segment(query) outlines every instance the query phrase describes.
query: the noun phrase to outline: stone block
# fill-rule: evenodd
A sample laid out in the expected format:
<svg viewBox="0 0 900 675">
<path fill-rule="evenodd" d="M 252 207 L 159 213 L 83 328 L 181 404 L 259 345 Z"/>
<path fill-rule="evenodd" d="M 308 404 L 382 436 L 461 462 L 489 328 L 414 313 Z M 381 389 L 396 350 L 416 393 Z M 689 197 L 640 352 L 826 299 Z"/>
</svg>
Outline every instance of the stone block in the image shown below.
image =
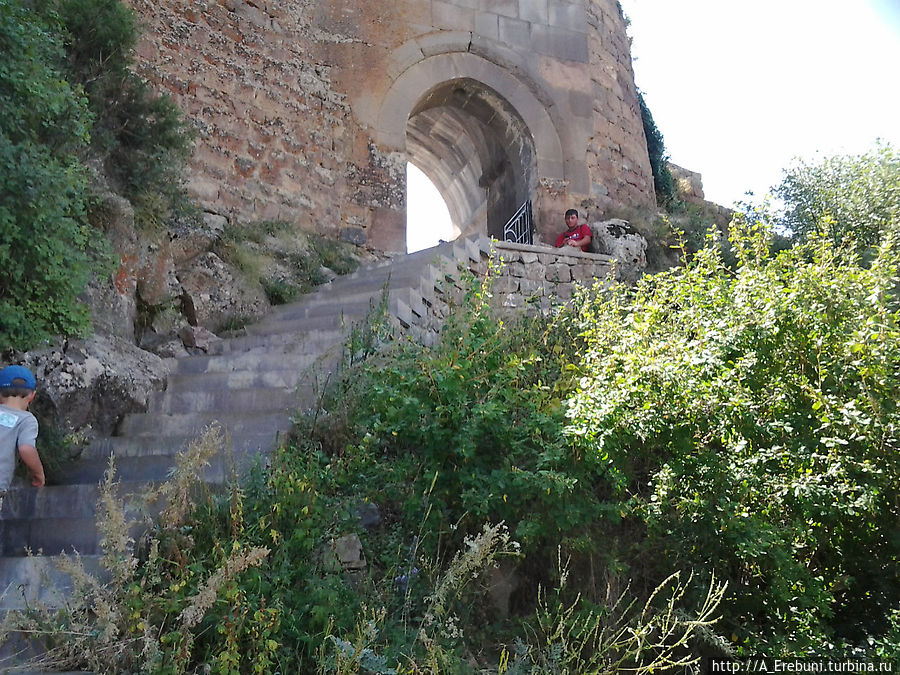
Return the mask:
<svg viewBox="0 0 900 675">
<path fill-rule="evenodd" d="M 528 264 L 538 262 L 538 256 L 536 252 L 530 251 L 524 251 L 520 253 L 522 263 Z"/>
<path fill-rule="evenodd" d="M 355 534 L 343 536 L 335 540 L 333 544 L 335 555 L 344 570 L 358 570 L 365 569 L 367 565 L 366 560 L 359 537 Z"/>
<path fill-rule="evenodd" d="M 443 31 L 420 37 L 417 41 L 420 50 L 425 57 L 441 54 L 456 52 L 463 52 L 467 51 L 471 36 L 469 32 L 456 30 L 454 31 Z"/>
<path fill-rule="evenodd" d="M 499 39 L 503 42 L 512 46 L 526 48 L 530 46 L 531 42 L 531 28 L 528 22 L 517 19 L 499 16 Z"/>
<path fill-rule="evenodd" d="M 358 246 L 362 246 L 366 244 L 367 239 L 365 230 L 359 227 L 343 227 L 340 231 L 340 236 L 341 240 Z"/>
<path fill-rule="evenodd" d="M 533 24 L 531 33 L 532 47 L 537 53 L 544 54 L 562 60 L 573 61 L 580 63 L 589 63 L 590 54 L 587 35 L 582 33 L 541 24 Z"/>
<path fill-rule="evenodd" d="M 548 0 L 519 0 L 519 18 L 532 23 L 549 24 L 549 4 Z"/>
<path fill-rule="evenodd" d="M 406 216 L 402 211 L 386 208 L 375 208 L 373 212 L 369 241 L 373 247 L 386 252 L 406 252 Z"/>
<path fill-rule="evenodd" d="M 519 289 L 519 279 L 507 276 L 501 276 L 496 278 L 493 282 L 492 290 L 496 293 L 503 294 L 516 293 Z"/>
<path fill-rule="evenodd" d="M 591 280 L 594 276 L 594 272 L 595 266 L 590 264 L 581 264 L 573 266 L 571 271 L 573 280 L 582 281 Z"/>
<path fill-rule="evenodd" d="M 582 2 L 551 2 L 549 9 L 549 25 L 561 28 L 577 31 L 585 32 L 588 26 L 587 19 L 588 19 L 586 10 Z"/>
<path fill-rule="evenodd" d="M 398 76 L 423 58 L 423 54 L 417 41 L 410 40 L 392 51 L 390 55 L 387 70 L 388 77 L 395 80 Z"/>
<path fill-rule="evenodd" d="M 450 30 L 475 31 L 475 10 L 460 7 L 440 0 L 432 0 L 432 23 L 435 28 Z"/>
<path fill-rule="evenodd" d="M 518 0 L 480 0 L 479 4 L 479 8 L 483 10 L 488 10 L 501 16 L 514 17 L 518 17 Z"/>
<path fill-rule="evenodd" d="M 524 278 L 519 281 L 519 292 L 525 297 L 529 297 L 538 294 L 543 294 L 543 280 L 537 280 Z"/>
<path fill-rule="evenodd" d="M 555 285 L 553 295 L 563 301 L 571 299 L 573 292 L 573 285 L 570 283 L 560 283 Z"/>
<path fill-rule="evenodd" d="M 507 266 L 507 271 L 508 275 L 514 277 L 521 278 L 526 276 L 526 268 L 524 264 L 520 263 L 512 263 Z"/>
<path fill-rule="evenodd" d="M 523 262 L 522 256 L 520 252 L 516 251 L 508 250 L 504 250 L 499 253 L 500 258 L 504 264 L 510 264 L 516 262 Z"/>
<path fill-rule="evenodd" d="M 535 262 L 525 265 L 525 278 L 532 280 L 541 280 L 545 279 L 546 273 L 546 267 L 542 264 L 538 262 Z"/>
<path fill-rule="evenodd" d="M 496 13 L 490 12 L 477 12 L 475 16 L 475 32 L 480 35 L 492 40 L 499 40 L 499 17 Z"/>
<path fill-rule="evenodd" d="M 548 281 L 561 282 L 570 282 L 572 279 L 572 273 L 571 268 L 569 265 L 562 263 L 555 263 L 548 266 L 546 272 L 546 277 Z"/>
</svg>

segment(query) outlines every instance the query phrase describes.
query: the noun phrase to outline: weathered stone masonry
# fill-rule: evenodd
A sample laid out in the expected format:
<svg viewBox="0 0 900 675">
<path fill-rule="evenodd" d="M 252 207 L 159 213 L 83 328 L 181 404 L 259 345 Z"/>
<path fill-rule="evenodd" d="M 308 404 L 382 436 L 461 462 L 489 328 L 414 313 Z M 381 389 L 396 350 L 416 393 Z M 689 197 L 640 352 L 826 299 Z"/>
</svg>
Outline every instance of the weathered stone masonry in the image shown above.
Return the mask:
<svg viewBox="0 0 900 675">
<path fill-rule="evenodd" d="M 524 198 L 534 199 L 538 241 L 551 241 L 565 208 L 602 209 L 612 204 L 653 205 L 652 180 L 633 79 L 628 38 L 616 0 L 394 0 L 387 2 L 232 0 L 129 0 L 146 30 L 137 50 L 142 72 L 181 106 L 199 130 L 189 189 L 206 209 L 241 219 L 277 219 L 387 251 L 405 249 L 405 164 L 410 159 L 427 173 L 445 197 L 455 223 L 463 233 L 494 233 Z"/>
</svg>

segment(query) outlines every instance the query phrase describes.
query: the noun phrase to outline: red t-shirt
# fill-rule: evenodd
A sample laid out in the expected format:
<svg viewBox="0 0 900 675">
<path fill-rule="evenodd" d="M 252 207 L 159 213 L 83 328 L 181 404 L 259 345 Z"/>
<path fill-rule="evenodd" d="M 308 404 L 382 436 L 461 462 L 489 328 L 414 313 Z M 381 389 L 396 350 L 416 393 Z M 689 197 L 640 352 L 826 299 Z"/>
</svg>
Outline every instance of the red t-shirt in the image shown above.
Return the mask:
<svg viewBox="0 0 900 675">
<path fill-rule="evenodd" d="M 568 230 L 568 229 L 558 236 L 556 243 L 556 247 L 564 247 L 566 241 L 571 239 L 577 241 L 578 241 L 591 236 L 591 228 L 586 224 L 581 224 L 573 230 Z"/>
</svg>

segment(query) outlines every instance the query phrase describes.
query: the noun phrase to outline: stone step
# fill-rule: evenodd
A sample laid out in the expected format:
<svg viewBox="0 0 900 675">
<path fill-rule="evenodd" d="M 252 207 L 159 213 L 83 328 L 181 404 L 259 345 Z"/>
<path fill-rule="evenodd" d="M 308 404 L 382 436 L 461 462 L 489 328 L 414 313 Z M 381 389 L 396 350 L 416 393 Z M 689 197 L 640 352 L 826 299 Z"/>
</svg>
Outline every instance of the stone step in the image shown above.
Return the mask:
<svg viewBox="0 0 900 675">
<path fill-rule="evenodd" d="M 293 332 L 286 332 L 256 335 L 247 335 L 231 338 L 214 343 L 210 349 L 209 354 L 224 354 L 272 349 L 273 351 L 284 348 L 297 349 L 305 349 L 311 352 L 316 352 L 324 348 L 332 348 L 337 344 L 342 344 L 345 336 L 343 330 L 333 329 L 331 330 L 313 330 L 300 334 Z"/>
<path fill-rule="evenodd" d="M 60 571 L 58 566 L 62 557 L 46 555 L 29 557 L 11 556 L 0 557 L 0 611 L 20 610 L 39 602 L 50 608 L 60 607 L 65 600 L 65 596 L 72 587 L 71 579 L 68 574 Z M 105 575 L 100 555 L 85 555 L 80 558 L 85 571 L 99 579 L 103 579 Z"/>
<path fill-rule="evenodd" d="M 61 485 L 51 485 L 38 489 L 23 486 L 19 489 L 11 489 L 6 495 L 0 515 L 0 523 L 5 532 L 12 524 L 29 519 L 62 519 L 66 518 L 83 519 L 93 519 L 100 494 L 99 482 Z M 143 480 L 136 481 L 120 481 L 118 492 L 126 502 L 132 501 L 148 489 L 150 482 Z M 64 536 L 70 534 L 74 536 L 76 532 L 67 532 L 63 530 L 58 533 Z"/>
<path fill-rule="evenodd" d="M 290 416 L 284 412 L 262 413 L 234 413 L 222 414 L 211 412 L 198 412 L 189 414 L 138 413 L 126 415 L 120 424 L 119 436 L 148 436 L 158 438 L 173 436 L 198 435 L 211 424 L 215 422 L 220 423 L 226 433 L 238 434 L 242 435 L 283 432 L 291 428 Z"/>
<path fill-rule="evenodd" d="M 177 453 L 171 454 L 155 454 L 140 456 L 124 456 L 115 458 L 116 479 L 128 482 L 162 482 L 170 476 L 176 465 Z M 271 449 L 249 448 L 245 450 L 223 453 L 212 458 L 207 466 L 202 469 L 201 476 L 204 481 L 215 483 L 224 483 L 230 478 L 239 476 L 255 462 L 269 454 Z M 84 459 L 75 460 L 60 477 L 61 485 L 97 484 L 102 480 L 109 466 L 108 458 Z"/>
<path fill-rule="evenodd" d="M 314 401 L 316 393 L 313 386 L 291 388 L 285 387 L 224 388 L 216 386 L 204 387 L 204 380 L 199 379 L 194 382 L 185 380 L 183 387 L 155 393 L 148 406 L 148 412 L 180 413 L 201 412 L 214 412 L 227 413 L 255 411 L 295 411 L 306 402 Z"/>
<path fill-rule="evenodd" d="M 130 437 L 120 436 L 97 439 L 84 448 L 80 456 L 82 460 L 101 460 L 106 464 L 111 455 L 117 458 L 146 457 L 157 455 L 170 455 L 183 451 L 192 443 L 197 440 L 198 435 L 182 435 L 163 438 L 147 437 Z M 225 445 L 219 452 L 224 455 L 253 453 L 258 452 L 268 453 L 276 447 L 280 440 L 277 434 L 270 430 L 260 434 L 227 435 L 224 440 Z"/>
<path fill-rule="evenodd" d="M 312 354 L 302 351 L 295 353 L 273 353 L 265 351 L 255 351 L 229 354 L 196 356 L 178 359 L 172 372 L 174 374 L 193 374 L 240 371 L 258 371 L 291 369 L 301 371 L 314 364 L 319 359 L 319 354 Z"/>
<path fill-rule="evenodd" d="M 325 315 L 295 319 L 281 319 L 277 317 L 269 316 L 256 323 L 248 325 L 244 329 L 246 336 L 301 335 L 311 331 L 339 330 L 344 333 L 351 327 L 365 320 L 367 312 L 357 316 L 352 316 L 342 312 Z"/>
<path fill-rule="evenodd" d="M 60 517 L 42 518 L 31 516 L 26 519 L 2 520 L 3 530 L 0 534 L 0 556 L 25 556 L 29 551 L 43 555 L 54 555 L 77 552 L 86 555 L 100 553 L 99 538 L 94 516 L 92 514 L 84 517 Z"/>
<path fill-rule="evenodd" d="M 294 368 L 265 370 L 246 370 L 226 372 L 175 374 L 169 375 L 167 391 L 173 391 L 183 389 L 204 391 L 214 388 L 233 389 L 264 388 L 294 388 L 300 385 L 317 382 L 338 368 L 342 354 L 338 352 L 321 358 L 307 368 L 300 370 Z"/>
</svg>

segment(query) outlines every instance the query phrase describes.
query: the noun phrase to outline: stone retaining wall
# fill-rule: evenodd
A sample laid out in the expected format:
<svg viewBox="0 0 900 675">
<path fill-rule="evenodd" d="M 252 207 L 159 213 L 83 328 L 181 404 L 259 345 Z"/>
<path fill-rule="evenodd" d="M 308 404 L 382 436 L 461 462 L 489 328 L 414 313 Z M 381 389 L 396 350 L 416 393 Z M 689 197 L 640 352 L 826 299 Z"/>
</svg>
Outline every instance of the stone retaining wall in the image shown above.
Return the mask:
<svg viewBox="0 0 900 675">
<path fill-rule="evenodd" d="M 571 298 L 574 285 L 589 287 L 600 281 L 607 284 L 613 281 L 614 261 L 610 256 L 538 246 L 533 246 L 504 242 L 494 242 L 495 249 L 503 263 L 493 287 L 494 296 L 503 308 L 519 308 L 537 300 L 540 307 L 545 310 L 553 301 L 565 301 Z"/>
</svg>

